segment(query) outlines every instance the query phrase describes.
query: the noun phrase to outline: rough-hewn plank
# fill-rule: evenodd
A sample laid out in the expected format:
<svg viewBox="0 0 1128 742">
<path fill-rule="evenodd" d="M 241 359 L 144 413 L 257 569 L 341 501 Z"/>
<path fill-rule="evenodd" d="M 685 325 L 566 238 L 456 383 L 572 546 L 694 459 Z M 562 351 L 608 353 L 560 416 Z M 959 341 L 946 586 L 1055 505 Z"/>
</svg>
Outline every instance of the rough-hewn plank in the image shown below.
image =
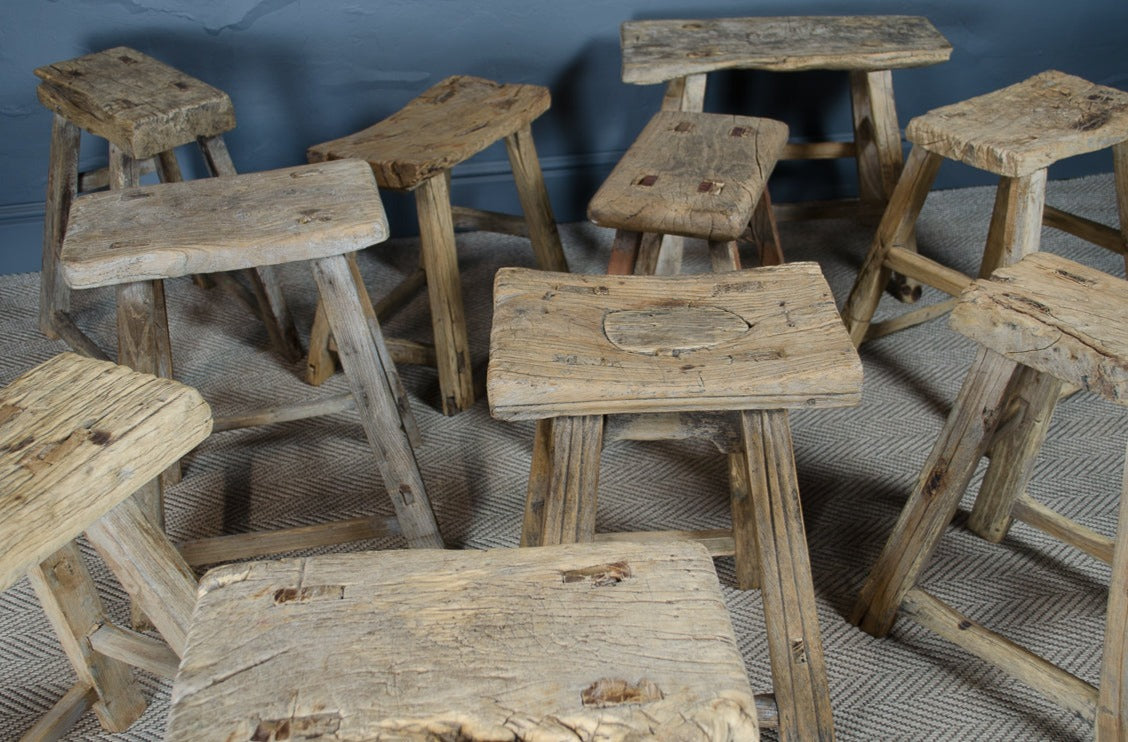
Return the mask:
<svg viewBox="0 0 1128 742">
<path fill-rule="evenodd" d="M 434 85 L 391 116 L 359 132 L 311 147 L 306 154 L 311 162 L 348 158 L 364 159 L 371 165 L 380 187 L 401 190 L 412 189 L 425 180 L 465 160 L 494 143 L 526 127 L 549 108 L 550 96 L 547 88 L 533 85 L 504 84 L 471 76 L 452 76 Z"/>
<path fill-rule="evenodd" d="M 632 412 L 717 411 L 851 405 L 860 399 L 861 366 L 834 307 L 834 301 L 816 263 L 793 264 L 721 274 L 666 276 L 585 276 L 503 268 L 495 280 L 495 308 L 487 386 L 493 415 L 510 420 L 576 415 Z M 630 312 L 636 326 L 641 312 L 653 312 L 652 333 L 631 343 L 609 339 L 607 320 Z M 715 337 L 712 319 L 719 311 L 748 326 L 743 334 Z"/>
<path fill-rule="evenodd" d="M 630 21 L 622 24 L 623 82 L 650 85 L 686 75 L 724 69 L 755 69 L 777 71 L 824 69 L 855 70 L 882 70 L 930 65 L 948 60 L 952 47 L 926 18 L 910 16 L 857 16 L 802 16 Z"/>
<path fill-rule="evenodd" d="M 89 288 L 128 282 L 243 269 L 311 259 L 355 251 L 386 239 L 388 229 L 377 189 L 370 170 L 362 162 L 352 161 L 301 166 L 265 172 L 114 190 L 78 198 L 73 206 L 62 252 L 64 276 L 72 288 Z"/>
<path fill-rule="evenodd" d="M 1028 175 L 1061 159 L 1106 148 L 1128 139 L 1128 93 L 1114 88 L 1094 84 L 1078 77 L 1051 70 L 1010 86 L 931 111 L 910 121 L 906 129 L 906 139 L 944 157 L 1007 177 Z"/>
<path fill-rule="evenodd" d="M 145 159 L 195 140 L 200 136 L 214 136 L 234 128 L 236 116 L 228 94 L 126 46 L 115 48 L 38 68 L 34 73 L 44 81 L 37 89 L 40 101 L 48 108 L 65 117 L 83 129 L 112 142 L 136 159 Z"/>
<path fill-rule="evenodd" d="M 787 141 L 787 125 L 769 119 L 708 113 L 663 111 L 656 113 L 590 201 L 587 217 L 600 226 L 641 232 L 680 235 L 720 241 L 735 240 L 747 226 L 766 183 Z"/>
<path fill-rule="evenodd" d="M 170 740 L 271 738 L 269 733 L 287 725 L 293 738 L 318 733 L 338 739 L 458 739 L 466 741 L 556 739 L 638 739 L 753 742 L 758 739 L 754 703 L 710 559 L 700 544 L 599 544 L 478 552 L 371 552 L 239 565 L 218 569 L 205 576 L 185 659 L 174 690 L 168 733 Z"/>
</svg>

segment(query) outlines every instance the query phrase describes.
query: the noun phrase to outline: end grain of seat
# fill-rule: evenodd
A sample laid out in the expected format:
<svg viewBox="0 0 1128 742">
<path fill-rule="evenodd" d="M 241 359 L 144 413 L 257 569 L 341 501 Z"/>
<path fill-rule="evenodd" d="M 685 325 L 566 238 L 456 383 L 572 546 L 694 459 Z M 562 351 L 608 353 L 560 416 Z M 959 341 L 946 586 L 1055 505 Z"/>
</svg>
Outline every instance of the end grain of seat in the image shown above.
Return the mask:
<svg viewBox="0 0 1128 742">
<path fill-rule="evenodd" d="M 168 740 L 283 738 L 283 734 L 340 739 L 576 740 L 649 739 L 694 742 L 754 742 L 759 738 L 753 698 L 710 558 L 701 546 L 684 542 L 656 548 L 637 544 L 568 545 L 540 549 L 322 555 L 305 559 L 235 565 L 205 575 L 186 654 L 172 694 Z"/>
</svg>

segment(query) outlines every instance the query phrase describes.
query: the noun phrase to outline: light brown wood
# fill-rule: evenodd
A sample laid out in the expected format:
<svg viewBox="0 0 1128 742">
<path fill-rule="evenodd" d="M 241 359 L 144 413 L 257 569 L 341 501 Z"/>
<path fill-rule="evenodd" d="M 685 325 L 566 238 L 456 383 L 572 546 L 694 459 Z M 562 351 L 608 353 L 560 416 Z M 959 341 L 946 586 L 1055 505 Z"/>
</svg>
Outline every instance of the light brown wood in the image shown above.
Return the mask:
<svg viewBox="0 0 1128 742">
<path fill-rule="evenodd" d="M 416 553 L 401 551 L 335 555 L 225 567 L 205 577 L 187 656 L 173 691 L 168 740 L 267 738 L 280 727 L 345 739 L 460 739 L 472 742 L 507 739 L 651 739 L 754 742 L 758 737 L 753 699 L 709 557 L 699 545 L 589 544 L 537 549 Z M 230 625 L 257 627 L 252 632 L 230 633 Z"/>
<path fill-rule="evenodd" d="M 134 679 L 128 666 L 118 660 L 102 655 L 91 646 L 87 636 L 107 619 L 93 580 L 75 543 L 69 540 L 46 559 L 27 570 L 27 576 L 53 629 L 81 684 L 90 687 L 96 694 L 92 708 L 104 728 L 117 732 L 126 730 L 145 710 L 146 702 L 140 686 Z"/>
<path fill-rule="evenodd" d="M 930 630 L 1011 674 L 1088 721 L 1093 721 L 1096 712 L 1097 692 L 1096 688 L 996 633 L 976 623 L 920 589 L 912 589 L 906 595 L 901 605 L 903 612 Z"/>
<path fill-rule="evenodd" d="M 1016 262 L 1025 255 L 1038 250 L 1042 227 L 1047 171 L 1043 169 L 1019 178 L 1000 178 L 980 270 L 979 278 L 987 277 L 998 267 Z"/>
<path fill-rule="evenodd" d="M 0 491 L 0 541 L 6 545 L 0 565 L 0 586 L 6 587 L 30 565 L 49 556 L 165 467 L 204 439 L 210 431 L 210 410 L 197 392 L 174 382 L 139 376 L 125 368 L 64 353 L 15 380 L 0 393 L 3 420 L 0 424 Z"/>
<path fill-rule="evenodd" d="M 179 552 L 186 562 L 194 567 L 246 560 L 298 550 L 380 538 L 402 533 L 396 518 L 363 517 L 307 526 L 279 529 L 272 531 L 235 534 L 199 539 L 182 543 L 179 547 Z"/>
<path fill-rule="evenodd" d="M 1128 253 L 1124 237 L 1120 230 L 1078 215 L 1063 211 L 1046 203 L 1043 207 L 1043 221 L 1044 225 L 1063 231 L 1122 255 Z"/>
<path fill-rule="evenodd" d="M 543 544 L 545 503 L 551 486 L 553 474 L 553 418 L 547 418 L 536 421 L 521 534 L 520 547 L 537 546 Z"/>
<path fill-rule="evenodd" d="M 738 453 L 742 451 L 739 414 L 735 412 L 725 413 L 709 413 L 682 412 L 674 413 L 616 414 L 605 419 L 604 440 L 610 442 L 621 440 L 675 440 L 694 439 L 710 441 L 721 453 Z"/>
<path fill-rule="evenodd" d="M 1128 281 L 1049 253 L 1033 253 L 1014 265 L 998 269 L 990 280 L 977 281 L 953 311 L 950 327 L 995 351 L 1035 369 L 1098 394 L 1118 404 L 1128 404 L 1128 325 L 1124 320 Z"/>
<path fill-rule="evenodd" d="M 731 529 L 708 529 L 706 530 L 676 530 L 638 531 L 607 533 L 595 533 L 594 541 L 598 543 L 614 542 L 661 544 L 669 542 L 694 541 L 704 546 L 712 557 L 725 556 L 734 556 L 735 548 Z"/>
<path fill-rule="evenodd" d="M 573 417 L 558 417 L 553 420 L 550 456 L 552 469 L 543 506 L 543 522 L 539 546 L 569 543 L 588 542 L 594 540 L 600 457 L 602 449 L 603 417 L 598 415 Z"/>
<path fill-rule="evenodd" d="M 1120 232 L 1123 241 L 1128 247 L 1128 142 L 1121 142 L 1112 147 L 1114 166 L 1114 172 Z M 1126 273 L 1128 273 L 1128 249 L 1124 251 Z"/>
<path fill-rule="evenodd" d="M 626 230 L 616 230 L 615 236 L 612 243 L 607 273 L 611 275 L 633 275 L 640 251 L 643 234 L 639 232 Z"/>
<path fill-rule="evenodd" d="M 311 162 L 349 158 L 365 159 L 371 166 L 381 188 L 408 190 L 460 163 L 494 143 L 526 127 L 549 108 L 550 96 L 547 88 L 533 85 L 503 84 L 472 76 L 456 76 L 447 78 L 428 89 L 391 116 L 359 132 L 309 148 L 306 155 Z"/>
<path fill-rule="evenodd" d="M 779 705 L 779 734 L 781 740 L 830 740 L 834 738 L 833 723 L 801 509 L 790 432 L 786 410 L 743 412 L 742 423 L 750 498 L 748 502 L 752 518 L 739 518 L 753 533 L 734 534 L 739 559 L 743 543 L 755 550 L 760 568 L 760 580 L 774 691 Z"/>
<path fill-rule="evenodd" d="M 80 129 L 64 117 L 55 113 L 53 120 L 49 159 L 41 268 L 39 328 L 50 339 L 59 338 L 54 315 L 70 311 L 70 290 L 62 278 L 60 255 L 70 210 L 77 188 Z"/>
<path fill-rule="evenodd" d="M 666 111 L 699 112 L 704 111 L 704 99 L 707 81 L 707 74 L 699 73 L 671 78 L 668 83 L 660 109 Z"/>
<path fill-rule="evenodd" d="M 135 50 L 125 47 L 114 47 L 100 52 L 38 68 L 34 72 L 43 82 L 36 88 L 39 99 L 45 106 L 86 130 L 115 144 L 133 158 L 144 159 L 193 141 L 198 137 L 218 135 L 235 127 L 235 113 L 229 97 L 223 92 Z"/>
<path fill-rule="evenodd" d="M 707 80 L 707 74 L 701 73 L 672 79 L 667 85 L 660 111 L 703 112 Z M 679 273 L 684 252 L 684 237 L 667 234 L 661 236 L 655 245 L 648 245 L 644 251 L 646 258 L 644 265 L 636 267 L 635 273 L 642 275 L 675 275 Z M 650 256 L 650 251 L 656 251 Z"/>
<path fill-rule="evenodd" d="M 937 542 L 950 521 L 998 422 L 999 411 L 1016 363 L 986 348 L 981 347 L 950 414 L 925 463 L 916 485 L 878 559 L 866 578 L 850 618 L 852 622 L 874 636 L 884 636 L 891 628 L 902 599 L 930 558 Z"/>
<path fill-rule="evenodd" d="M 481 231 L 511 235 L 529 238 L 529 228 L 525 220 L 520 216 L 456 205 L 452 205 L 452 218 L 456 230 Z"/>
<path fill-rule="evenodd" d="M 495 307 L 487 383 L 491 412 L 500 419 L 513 420 L 575 415 L 633 412 L 720 411 L 852 405 L 858 402 L 862 367 L 844 332 L 828 287 L 816 263 L 794 263 L 721 275 L 643 276 L 583 276 L 504 268 L 495 277 Z M 654 311 L 656 330 L 653 347 L 615 345 L 606 335 L 605 320 L 619 312 Z M 728 313 L 756 329 L 722 343 L 703 342 L 705 327 L 691 320 L 696 313 L 711 326 L 716 312 Z M 685 321 L 675 326 L 663 325 L 673 312 L 681 312 Z M 527 342 L 534 317 L 536 343 Z"/>
<path fill-rule="evenodd" d="M 1096 739 L 1100 742 L 1124 738 L 1128 731 L 1128 684 L 1124 678 L 1128 669 L 1128 635 L 1128 593 L 1125 575 L 1128 575 L 1128 451 L 1126 451 L 1124 476 L 1119 510 L 1116 543 L 1112 565 L 1112 575 L 1107 606 L 1106 623 L 1096 720 Z"/>
<path fill-rule="evenodd" d="M 352 252 L 387 238 L 386 220 L 370 170 L 360 162 L 348 161 L 295 167 L 259 173 L 117 190 L 85 196 L 75 202 L 63 247 L 64 276 L 72 288 L 89 288 L 120 283 L 265 266 Z"/>
<path fill-rule="evenodd" d="M 538 268 L 543 270 L 567 272 L 568 268 L 534 144 L 530 124 L 525 125 L 505 138 L 508 155 L 518 194 L 525 218 Z"/>
<path fill-rule="evenodd" d="M 895 106 L 891 70 L 885 69 L 874 71 L 850 71 L 850 82 L 860 197 L 864 201 L 887 202 L 891 196 L 902 168 L 903 161 L 901 138 Z"/>
<path fill-rule="evenodd" d="M 91 645 L 95 651 L 164 678 L 171 679 L 175 677 L 179 663 L 179 658 L 164 642 L 145 635 L 130 631 L 111 623 L 104 623 L 89 635 Z"/>
<path fill-rule="evenodd" d="M 752 237 L 759 251 L 759 265 L 764 266 L 782 265 L 785 261 L 776 219 L 769 191 L 766 187 L 754 210 L 752 219 L 749 226 Z"/>
<path fill-rule="evenodd" d="M 355 403 L 350 392 L 295 404 L 274 406 L 239 415 L 222 416 L 214 418 L 213 427 L 214 432 L 245 428 L 304 419 L 311 417 L 335 414 L 341 412 L 355 409 Z"/>
<path fill-rule="evenodd" d="M 801 16 L 629 21 L 622 24 L 623 82 L 649 85 L 685 75 L 725 69 L 756 69 L 782 72 L 813 69 L 882 70 L 929 65 L 948 60 L 952 47 L 926 18 L 909 16 Z"/>
<path fill-rule="evenodd" d="M 940 155 L 1002 176 L 1018 177 L 1032 174 L 1061 159 L 1110 147 L 1128 139 L 1128 93 L 1114 88 L 1094 84 L 1074 76 L 1051 70 L 1004 88 L 931 111 L 910 121 L 906 129 L 906 139 Z"/>
<path fill-rule="evenodd" d="M 738 417 L 738 431 L 741 435 L 741 450 L 728 454 L 728 471 L 730 491 L 730 505 L 732 524 L 730 535 L 733 550 L 736 584 L 741 591 L 761 588 L 761 575 L 759 559 L 756 548 L 755 513 L 752 501 L 753 491 L 743 438 L 743 419 Z"/>
<path fill-rule="evenodd" d="M 1114 540 L 1078 523 L 1044 506 L 1023 493 L 1015 502 L 1011 513 L 1014 518 L 1043 531 L 1051 536 L 1085 552 L 1094 558 L 1109 564 L 1113 561 Z"/>
<path fill-rule="evenodd" d="M 391 499 L 403 533 L 409 545 L 416 548 L 443 548 L 442 540 L 418 468 L 412 447 L 388 379 L 395 371 L 394 367 L 384 367 L 369 323 L 362 310 L 357 287 L 345 258 L 338 255 L 317 260 L 313 264 L 314 274 L 333 334 L 337 338 L 339 355 L 355 399 L 363 427 L 374 452 L 383 483 Z"/>
<path fill-rule="evenodd" d="M 588 218 L 599 226 L 651 233 L 680 235 L 712 240 L 735 240 L 744 231 L 787 138 L 787 125 L 769 119 L 706 113 L 661 111 L 652 118 L 588 204 Z"/>
<path fill-rule="evenodd" d="M 972 283 L 973 279 L 957 271 L 908 249 L 892 246 L 888 248 L 885 265 L 892 270 L 931 286 L 952 296 L 958 296 Z"/>
<path fill-rule="evenodd" d="M 842 316 L 852 341 L 858 346 L 864 339 L 882 292 L 891 272 L 885 263 L 891 247 L 908 246 L 914 227 L 942 160 L 939 156 L 920 146 L 915 146 L 911 151 L 904 169 L 877 229 L 874 239 L 842 310 Z"/>
<path fill-rule="evenodd" d="M 77 683 L 30 729 L 20 738 L 20 742 L 42 742 L 62 739 L 65 735 L 93 705 L 97 699 L 97 693 L 89 684 Z"/>
</svg>

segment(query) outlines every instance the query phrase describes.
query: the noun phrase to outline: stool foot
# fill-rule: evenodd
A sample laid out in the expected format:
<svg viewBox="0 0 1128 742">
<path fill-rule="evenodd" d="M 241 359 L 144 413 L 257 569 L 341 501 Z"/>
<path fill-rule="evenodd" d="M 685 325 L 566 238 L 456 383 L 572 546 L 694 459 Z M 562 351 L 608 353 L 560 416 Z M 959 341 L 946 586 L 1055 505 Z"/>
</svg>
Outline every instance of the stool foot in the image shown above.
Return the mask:
<svg viewBox="0 0 1128 742">
<path fill-rule="evenodd" d="M 756 549 L 761 569 L 761 587 L 775 695 L 779 703 L 779 734 L 781 740 L 830 740 L 834 738 L 833 723 L 801 509 L 787 414 L 785 410 L 742 412 L 742 430 L 750 488 Z M 738 534 L 735 539 L 739 559 L 743 538 Z"/>
</svg>

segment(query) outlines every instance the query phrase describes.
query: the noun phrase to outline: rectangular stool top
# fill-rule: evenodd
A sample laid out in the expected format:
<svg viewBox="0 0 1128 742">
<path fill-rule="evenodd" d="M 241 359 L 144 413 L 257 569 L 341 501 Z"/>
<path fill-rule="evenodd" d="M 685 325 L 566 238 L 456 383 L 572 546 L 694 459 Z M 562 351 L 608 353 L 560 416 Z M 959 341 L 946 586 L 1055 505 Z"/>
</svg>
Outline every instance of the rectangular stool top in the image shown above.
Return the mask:
<svg viewBox="0 0 1128 742">
<path fill-rule="evenodd" d="M 1128 140 L 1128 93 L 1117 89 L 1093 84 L 1081 78 L 1051 70 L 1002 89 L 930 111 L 911 120 L 905 132 L 908 140 L 946 158 L 1003 176 L 1016 177 L 1030 174 L 1068 157 L 1099 150 Z"/>
<path fill-rule="evenodd" d="M 716 274 L 661 276 L 587 276 L 504 267 L 496 274 L 487 389 L 492 415 L 505 420 L 625 413 L 847 406 L 860 402 L 862 365 L 838 314 L 831 292 L 816 263 L 800 262 L 780 266 Z"/>
<path fill-rule="evenodd" d="M 73 202 L 62 250 L 63 277 L 72 288 L 88 288 L 202 273 L 227 271 L 314 259 L 356 251 L 387 239 L 387 222 L 371 169 L 359 160 L 349 160 L 256 173 L 121 189 L 81 196 Z"/>
<path fill-rule="evenodd" d="M 0 391 L 0 545 L 0 590 L 6 589 L 28 569 L 59 549 L 207 437 L 213 427 L 210 409 L 198 392 L 178 382 L 132 371 L 125 367 L 64 352 L 24 374 Z"/>
<path fill-rule="evenodd" d="M 371 165 L 380 187 L 401 190 L 413 189 L 423 181 L 460 163 L 500 140 L 527 126 L 550 107 L 549 89 L 537 85 L 503 84 L 472 76 L 452 76 L 438 83 L 406 104 L 402 109 L 374 125 L 356 133 L 310 147 L 306 155 L 311 162 L 348 158 L 364 159 Z"/>
<path fill-rule="evenodd" d="M 36 92 L 42 104 L 80 127 L 115 144 L 132 158 L 143 159 L 203 137 L 214 136 L 235 128 L 235 112 L 227 94 L 155 59 L 127 47 L 118 47 L 38 68 L 34 73 L 43 80 Z"/>
<path fill-rule="evenodd" d="M 480 551 L 405 550 L 318 556 L 220 567 L 204 576 L 172 698 L 168 741 L 324 738 L 338 740 L 668 739 L 689 741 L 758 740 L 753 699 L 710 557 L 701 545 L 687 542 L 661 545 L 600 544 Z"/>
<path fill-rule="evenodd" d="M 978 280 L 965 290 L 950 317 L 951 328 L 1015 361 L 1098 394 L 1121 405 L 1128 405 L 1128 281 L 1049 253 L 1030 253 L 1017 263 L 996 270 L 989 279 Z"/>
<path fill-rule="evenodd" d="M 632 231 L 680 235 L 718 241 L 735 240 L 746 228 L 769 177 L 787 142 L 787 125 L 770 119 L 709 113 L 663 111 L 655 114 L 593 197 L 588 207 L 588 219 L 601 226 Z"/>
<path fill-rule="evenodd" d="M 724 69 L 752 69 L 773 71 L 824 70 L 882 70 L 923 66 L 946 61 L 951 55 L 951 45 L 926 18 L 911 16 L 787 16 L 775 17 L 627 21 L 621 26 L 622 80 L 627 83 L 653 84 L 688 75 Z"/>
</svg>

